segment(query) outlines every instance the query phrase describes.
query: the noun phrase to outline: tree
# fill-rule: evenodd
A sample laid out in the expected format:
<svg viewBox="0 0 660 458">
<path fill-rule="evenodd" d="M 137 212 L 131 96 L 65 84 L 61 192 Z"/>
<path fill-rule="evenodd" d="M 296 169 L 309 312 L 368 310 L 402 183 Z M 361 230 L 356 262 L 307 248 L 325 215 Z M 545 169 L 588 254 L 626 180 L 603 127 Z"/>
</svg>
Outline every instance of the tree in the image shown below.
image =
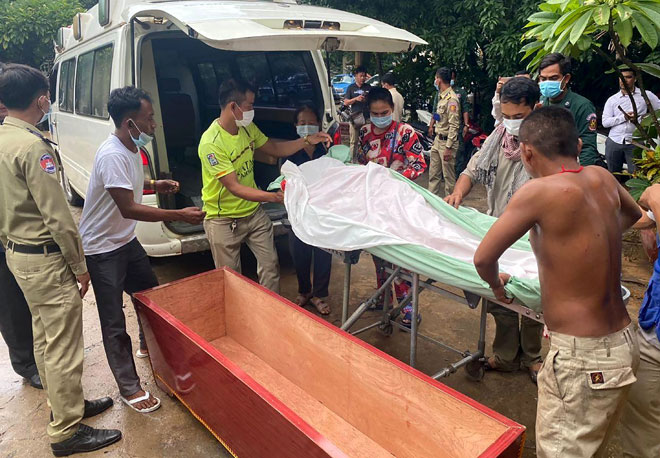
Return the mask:
<svg viewBox="0 0 660 458">
<path fill-rule="evenodd" d="M 304 0 L 308 3 L 335 8 L 374 18 L 416 34 L 427 41 L 430 45 L 402 54 L 383 56 L 384 71 L 394 68 L 407 101 L 415 108 L 419 108 L 434 95 L 433 83 L 435 69 L 441 66 L 455 67 L 458 71 L 460 84 L 473 91 L 483 114 L 482 121 L 493 123 L 490 117 L 490 102 L 498 76 L 510 76 L 521 69 L 517 52 L 526 18 L 535 10 L 538 0 L 410 0 L 405 2 L 390 0 Z M 371 73 L 379 72 L 376 58 L 368 61 L 368 68 Z"/>
<path fill-rule="evenodd" d="M 658 45 L 660 34 L 660 2 L 656 0 L 549 0 L 539 6 L 539 11 L 530 16 L 523 39 L 531 41 L 520 50 L 524 53 L 523 60 L 529 59 L 529 69 L 537 68 L 542 58 L 550 52 L 560 52 L 574 57 L 583 58 L 595 54 L 605 61 L 621 80 L 632 103 L 634 115 L 628 119 L 636 126 L 634 142 L 643 152 L 635 178 L 627 182 L 636 198 L 651 183 L 660 182 L 660 147 L 656 140 L 660 131 L 660 110 L 654 111 L 645 90 L 644 73 L 660 79 L 660 65 L 651 61 L 658 58 L 652 52 Z M 632 94 L 625 84 L 621 68 L 632 69 L 636 73 L 639 86 L 647 108 L 648 116 L 641 121 Z M 648 57 L 642 62 L 638 61 L 640 54 Z"/>
<path fill-rule="evenodd" d="M 0 61 L 22 63 L 38 68 L 52 60 L 54 56 L 53 41 L 60 27 L 70 25 L 75 14 L 83 10 L 78 0 L 0 0 Z"/>
</svg>

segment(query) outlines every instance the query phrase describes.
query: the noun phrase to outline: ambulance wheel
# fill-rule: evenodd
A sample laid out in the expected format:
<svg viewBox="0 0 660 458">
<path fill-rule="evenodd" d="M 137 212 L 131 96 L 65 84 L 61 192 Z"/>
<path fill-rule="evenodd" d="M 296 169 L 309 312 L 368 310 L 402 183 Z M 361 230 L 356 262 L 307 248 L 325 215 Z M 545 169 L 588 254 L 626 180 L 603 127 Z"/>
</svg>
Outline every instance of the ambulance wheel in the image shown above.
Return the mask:
<svg viewBox="0 0 660 458">
<path fill-rule="evenodd" d="M 392 324 L 388 322 L 387 324 L 382 324 L 378 326 L 378 328 L 381 332 L 383 334 L 387 336 L 391 336 L 393 332 L 393 328 Z"/>
<path fill-rule="evenodd" d="M 469 363 L 465 366 L 465 370 L 467 375 L 470 380 L 475 381 L 481 381 L 484 377 L 485 373 L 485 369 L 483 363 L 478 360 Z"/>
</svg>

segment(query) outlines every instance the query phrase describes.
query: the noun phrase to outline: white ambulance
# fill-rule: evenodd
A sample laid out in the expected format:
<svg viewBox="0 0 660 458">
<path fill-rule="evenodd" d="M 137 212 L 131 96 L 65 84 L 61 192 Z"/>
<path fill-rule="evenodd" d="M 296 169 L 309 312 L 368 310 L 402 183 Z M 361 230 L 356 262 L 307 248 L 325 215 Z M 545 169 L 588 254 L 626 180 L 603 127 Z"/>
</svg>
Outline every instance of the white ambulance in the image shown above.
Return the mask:
<svg viewBox="0 0 660 458">
<path fill-rule="evenodd" d="M 323 129 L 338 138 L 340 133 L 334 107 L 332 91 L 322 51 L 403 52 L 425 42 L 411 33 L 362 16 L 326 8 L 298 5 L 295 0 L 254 1 L 248 0 L 223 1 L 199 0 L 150 1 L 146 0 L 101 0 L 88 12 L 75 15 L 72 26 L 60 29 L 56 42 L 56 59 L 51 78 L 53 102 L 50 119 L 50 129 L 63 163 L 62 184 L 71 203 L 80 205 L 86 193 L 96 149 L 114 128 L 107 111 L 107 102 L 111 89 L 133 84 L 146 90 L 152 95 L 158 125 L 154 140 L 142 156 L 146 177 L 171 178 L 181 182 L 181 190 L 176 196 L 160 196 L 146 192 L 142 203 L 163 208 L 179 208 L 201 204 L 201 165 L 196 151 L 201 135 L 219 114 L 217 90 L 224 78 L 239 77 L 251 82 L 257 89 L 255 122 L 267 136 L 277 139 L 295 139 L 293 112 L 302 103 L 313 103 L 323 115 Z M 167 256 L 209 249 L 202 227 L 179 223 L 140 223 L 136 226 L 138 238 L 150 256 Z M 259 186 L 265 188 L 279 173 L 277 159 L 256 155 L 255 176 Z M 277 229 L 285 213 L 283 206 L 266 208 Z"/>
</svg>

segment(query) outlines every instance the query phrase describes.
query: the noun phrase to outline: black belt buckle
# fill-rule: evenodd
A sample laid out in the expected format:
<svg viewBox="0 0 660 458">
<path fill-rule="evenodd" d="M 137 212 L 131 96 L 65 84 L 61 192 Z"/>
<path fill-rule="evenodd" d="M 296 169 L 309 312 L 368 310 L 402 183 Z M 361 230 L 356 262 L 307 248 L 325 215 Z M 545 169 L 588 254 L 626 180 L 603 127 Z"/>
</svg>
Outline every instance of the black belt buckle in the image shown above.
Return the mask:
<svg viewBox="0 0 660 458">
<path fill-rule="evenodd" d="M 60 248 L 57 244 L 39 245 L 21 245 L 11 241 L 8 241 L 7 245 L 7 249 L 11 250 L 15 252 L 26 254 L 49 254 L 58 252 L 62 252 Z"/>
</svg>

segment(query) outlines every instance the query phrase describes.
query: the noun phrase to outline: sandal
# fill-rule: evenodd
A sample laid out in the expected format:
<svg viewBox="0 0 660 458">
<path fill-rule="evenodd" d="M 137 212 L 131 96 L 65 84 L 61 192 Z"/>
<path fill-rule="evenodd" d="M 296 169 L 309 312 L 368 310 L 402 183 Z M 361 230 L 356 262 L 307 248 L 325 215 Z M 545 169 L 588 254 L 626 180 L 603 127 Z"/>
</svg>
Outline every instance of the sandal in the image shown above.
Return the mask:
<svg viewBox="0 0 660 458">
<path fill-rule="evenodd" d="M 145 395 L 129 400 L 122 396 L 119 397 L 126 405 L 130 407 L 137 412 L 142 413 L 149 413 L 154 411 L 158 409 L 161 405 L 160 399 L 150 394 L 149 391 L 145 391 Z M 156 400 L 156 404 L 148 408 L 140 409 L 136 408 L 135 405 L 140 402 L 145 401 L 152 397 Z"/>
<path fill-rule="evenodd" d="M 491 356 L 485 360 L 483 364 L 484 366 L 485 371 L 497 371 L 498 369 L 497 365 L 495 363 L 495 358 Z"/>
<path fill-rule="evenodd" d="M 135 354 L 137 358 L 141 358 L 140 359 L 149 357 L 149 353 L 147 349 L 138 349 Z"/>
<path fill-rule="evenodd" d="M 312 305 L 314 305 L 317 311 L 322 315 L 329 315 L 331 311 L 330 307 L 323 299 L 319 298 L 312 298 L 310 301 Z"/>
<path fill-rule="evenodd" d="M 411 326 L 413 309 L 412 305 L 407 305 L 401 310 L 404 315 L 401 321 L 404 326 L 410 328 Z M 421 323 L 422 319 L 421 313 L 418 313 L 417 318 L 417 322 L 418 326 Z"/>
<path fill-rule="evenodd" d="M 296 298 L 295 300 L 295 304 L 301 307 L 303 307 L 307 305 L 312 297 L 312 294 L 299 294 Z"/>
<path fill-rule="evenodd" d="M 535 364 L 527 368 L 531 379 L 534 384 L 537 384 L 538 374 L 541 368 L 541 363 L 535 363 Z"/>
</svg>

